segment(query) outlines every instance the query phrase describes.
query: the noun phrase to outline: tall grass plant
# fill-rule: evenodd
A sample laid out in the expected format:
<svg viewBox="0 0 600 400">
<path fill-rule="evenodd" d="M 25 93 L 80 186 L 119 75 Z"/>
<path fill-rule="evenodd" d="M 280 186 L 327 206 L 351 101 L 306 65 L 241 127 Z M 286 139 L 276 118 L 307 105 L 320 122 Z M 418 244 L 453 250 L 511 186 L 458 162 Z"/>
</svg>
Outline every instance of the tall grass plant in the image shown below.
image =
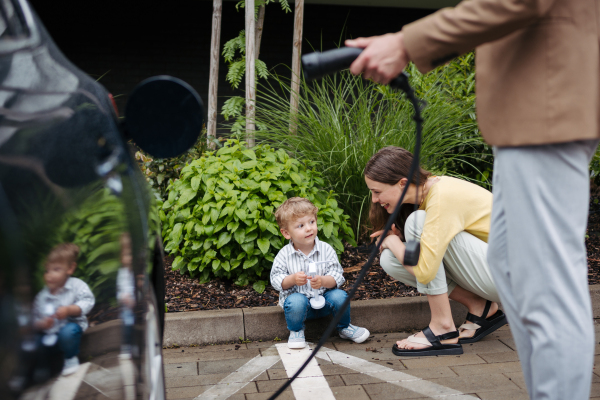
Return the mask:
<svg viewBox="0 0 600 400">
<path fill-rule="evenodd" d="M 370 195 L 363 178 L 364 167 L 372 155 L 385 146 L 398 146 L 412 150 L 415 142 L 415 129 L 412 106 L 401 93 L 354 76 L 348 70 L 315 82 L 301 81 L 298 114 L 290 115 L 290 80 L 277 75 L 257 90 L 256 116 L 257 140 L 286 150 L 292 157 L 313 161 L 317 170 L 321 173 L 327 186 L 337 194 L 340 205 L 351 218 L 357 241 L 365 232 L 366 217 L 370 206 Z M 428 75 L 421 75 L 412 64 L 408 70 L 411 82 L 418 96 L 427 103 L 423 113 L 424 120 L 421 158 L 423 167 L 435 173 L 467 179 L 486 186 L 491 165 L 490 151 L 483 143 L 478 131 L 475 116 L 474 72 L 473 55 L 470 54 Z M 295 121 L 297 131 L 290 133 L 290 121 Z"/>
</svg>

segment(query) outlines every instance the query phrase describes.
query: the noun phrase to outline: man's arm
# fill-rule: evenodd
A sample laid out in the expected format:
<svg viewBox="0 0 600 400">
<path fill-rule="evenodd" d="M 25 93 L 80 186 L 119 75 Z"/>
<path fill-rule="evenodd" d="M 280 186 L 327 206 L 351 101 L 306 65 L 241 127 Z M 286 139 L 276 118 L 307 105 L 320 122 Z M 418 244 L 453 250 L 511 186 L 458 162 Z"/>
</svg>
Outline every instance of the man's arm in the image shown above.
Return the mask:
<svg viewBox="0 0 600 400">
<path fill-rule="evenodd" d="M 546 14 L 557 0 L 465 0 L 453 8 L 446 8 L 403 27 L 402 31 L 387 35 L 346 41 L 346 46 L 366 48 L 350 67 L 352 74 L 364 73 L 365 78 L 386 84 L 403 70 L 409 61 L 413 61 L 421 72 L 425 73 L 482 44 L 496 40 L 533 23 Z"/>
</svg>

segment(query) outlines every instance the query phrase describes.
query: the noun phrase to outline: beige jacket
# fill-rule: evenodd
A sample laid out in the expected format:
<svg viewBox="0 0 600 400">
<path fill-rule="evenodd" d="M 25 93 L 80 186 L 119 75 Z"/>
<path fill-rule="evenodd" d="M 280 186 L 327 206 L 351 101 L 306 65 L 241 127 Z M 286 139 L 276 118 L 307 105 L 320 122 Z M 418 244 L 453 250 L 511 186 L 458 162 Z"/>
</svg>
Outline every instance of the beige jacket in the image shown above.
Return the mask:
<svg viewBox="0 0 600 400">
<path fill-rule="evenodd" d="M 478 121 L 483 136 L 488 143 L 499 146 L 520 146 L 599 138 L 600 78 L 599 60 L 600 0 L 465 0 L 453 8 L 443 9 L 425 18 L 405 26 L 402 30 L 408 53 L 420 71 L 427 72 L 459 55 L 476 48 L 477 100 Z"/>
</svg>

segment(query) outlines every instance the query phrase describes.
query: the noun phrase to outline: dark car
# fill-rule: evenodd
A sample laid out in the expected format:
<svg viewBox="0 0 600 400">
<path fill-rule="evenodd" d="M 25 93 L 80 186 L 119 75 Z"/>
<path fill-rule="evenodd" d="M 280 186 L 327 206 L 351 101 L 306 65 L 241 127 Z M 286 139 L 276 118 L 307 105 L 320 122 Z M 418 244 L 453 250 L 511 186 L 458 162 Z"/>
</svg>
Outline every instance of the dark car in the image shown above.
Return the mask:
<svg viewBox="0 0 600 400">
<path fill-rule="evenodd" d="M 156 77 L 143 82 L 129 96 L 124 119 L 120 119 L 112 97 L 103 87 L 73 65 L 62 55 L 26 0 L 3 0 L 0 4 L 0 396 L 4 399 L 73 399 L 78 398 L 165 399 L 162 360 L 162 332 L 164 317 L 164 270 L 159 221 L 154 210 L 154 197 L 131 154 L 131 141 L 155 157 L 163 158 L 181 154 L 195 143 L 202 127 L 203 113 L 200 98 L 188 85 L 172 77 Z"/>
</svg>

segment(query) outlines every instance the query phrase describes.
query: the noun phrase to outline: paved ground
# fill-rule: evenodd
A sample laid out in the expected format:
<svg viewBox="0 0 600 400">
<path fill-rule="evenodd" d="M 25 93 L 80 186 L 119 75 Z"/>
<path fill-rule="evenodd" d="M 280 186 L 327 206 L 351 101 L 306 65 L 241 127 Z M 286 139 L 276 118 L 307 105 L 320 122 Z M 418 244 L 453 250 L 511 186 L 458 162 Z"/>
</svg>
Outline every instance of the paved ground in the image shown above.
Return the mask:
<svg viewBox="0 0 600 400">
<path fill-rule="evenodd" d="M 350 399 L 355 400 L 448 398 L 454 400 L 466 399 L 515 400 L 528 399 L 513 339 L 507 326 L 477 343 L 464 345 L 464 355 L 415 358 L 400 358 L 392 354 L 391 347 L 396 340 L 407 337 L 408 333 L 374 334 L 366 343 L 356 344 L 336 338 L 327 343 L 303 373 L 278 399 Z M 183 399 L 207 399 L 258 400 L 268 399 L 301 364 L 311 349 L 289 351 L 284 340 L 280 341 L 167 349 L 163 350 L 168 400 Z M 595 373 L 590 397 L 600 399 L 600 375 Z M 600 346 L 596 346 L 596 360 L 600 363 Z M 596 336 L 600 338 L 600 325 L 596 324 Z"/>
</svg>

